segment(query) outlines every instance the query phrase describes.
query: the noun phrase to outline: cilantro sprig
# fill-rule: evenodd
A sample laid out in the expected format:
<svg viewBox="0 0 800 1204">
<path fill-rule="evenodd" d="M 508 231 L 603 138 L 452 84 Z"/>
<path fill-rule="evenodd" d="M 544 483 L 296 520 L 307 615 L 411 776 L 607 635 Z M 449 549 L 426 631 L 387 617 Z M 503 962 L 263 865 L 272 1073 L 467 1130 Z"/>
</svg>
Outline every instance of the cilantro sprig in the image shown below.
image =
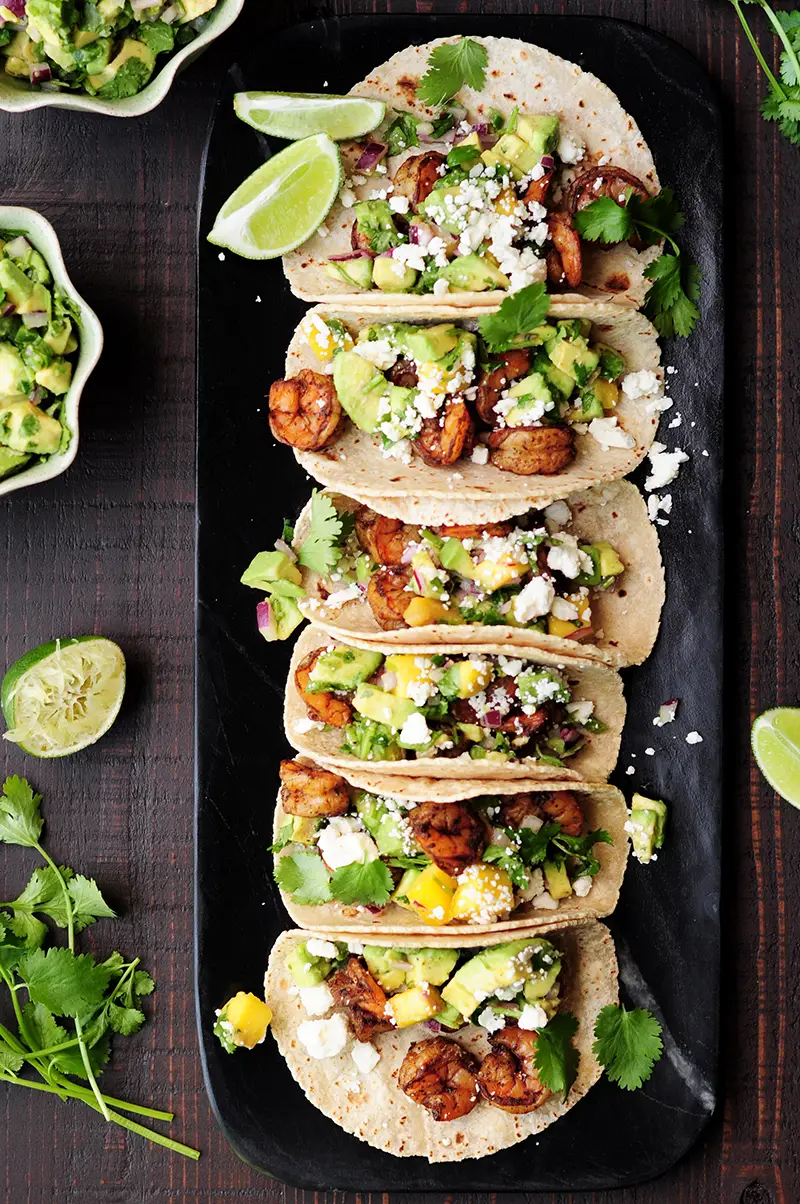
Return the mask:
<svg viewBox="0 0 800 1204">
<path fill-rule="evenodd" d="M 544 283 L 537 283 L 528 286 L 505 298 L 496 312 L 479 319 L 480 335 L 491 352 L 502 352 L 513 346 L 517 337 L 527 335 L 538 326 L 545 322 L 549 312 L 550 300 Z"/>
<path fill-rule="evenodd" d="M 663 254 L 646 268 L 644 274 L 652 283 L 645 300 L 644 311 L 663 337 L 689 337 L 700 317 L 698 305 L 700 295 L 701 275 L 699 267 L 685 256 L 675 238 L 685 223 L 685 216 L 679 209 L 672 189 L 666 187 L 659 194 L 643 199 L 630 191 L 623 206 L 610 197 L 600 197 L 574 215 L 575 228 L 583 239 L 608 245 L 620 243 L 635 237 L 645 246 L 654 246 L 663 239 L 668 245 Z"/>
<path fill-rule="evenodd" d="M 612 844 L 613 840 L 605 829 L 594 830 L 583 836 L 570 836 L 563 833 L 559 823 L 553 822 L 542 826 L 538 831 L 505 827 L 501 828 L 513 846 L 489 845 L 482 856 L 484 861 L 499 864 L 508 874 L 513 884 L 520 889 L 525 889 L 529 883 L 528 869 L 542 865 L 546 861 L 553 861 L 559 868 L 568 857 L 574 859 L 574 871 L 571 877 L 594 876 L 600 871 L 600 864 L 593 852 L 594 845 L 600 843 Z"/>
<path fill-rule="evenodd" d="M 775 11 L 766 0 L 730 0 L 739 18 L 747 38 L 768 81 L 769 91 L 762 104 L 762 114 L 766 120 L 776 122 L 781 132 L 793 145 L 800 146 L 800 11 Z M 776 77 L 762 52 L 743 10 L 743 4 L 757 4 L 764 12 L 782 46 L 780 62 L 780 79 Z"/>
<path fill-rule="evenodd" d="M 380 859 L 343 866 L 331 873 L 317 852 L 304 849 L 296 849 L 281 856 L 275 865 L 274 878 L 279 887 L 292 897 L 293 901 L 301 905 L 316 905 L 336 901 L 349 906 L 386 905 L 393 889 L 393 880 L 390 870 Z"/>
<path fill-rule="evenodd" d="M 595 1025 L 593 1051 L 598 1061 L 603 1065 L 610 1080 L 626 1090 L 635 1090 L 641 1087 L 651 1076 L 655 1064 L 663 1053 L 662 1030 L 657 1019 L 648 1010 L 639 1008 L 628 1010 L 622 1005 L 607 1005 L 599 1012 Z"/>
<path fill-rule="evenodd" d="M 578 1029 L 578 1021 L 572 1013 L 564 1011 L 558 1013 L 542 1028 L 538 1030 L 534 1060 L 535 1065 L 542 1083 L 554 1094 L 562 1094 L 565 1100 L 577 1076 L 580 1054 L 571 1042 Z"/>
<path fill-rule="evenodd" d="M 470 38 L 460 38 L 455 42 L 438 45 L 431 53 L 428 61 L 428 68 L 417 86 L 417 95 L 422 102 L 432 108 L 437 108 L 447 104 L 465 85 L 477 91 L 483 87 L 488 59 L 486 47 Z"/>
<path fill-rule="evenodd" d="M 342 546 L 353 525 L 354 519 L 352 515 L 339 513 L 328 496 L 315 489 L 312 493 L 309 531 L 296 553 L 299 564 L 315 572 L 322 574 L 335 567 L 342 555 Z"/>
<path fill-rule="evenodd" d="M 131 1119 L 126 1113 L 169 1122 L 174 1114 L 131 1104 L 102 1093 L 97 1082 L 110 1055 L 112 1035 L 129 1036 L 139 1031 L 146 1018 L 139 1003 L 155 989 L 152 978 L 139 967 L 139 958 L 127 962 L 117 951 L 100 963 L 93 954 L 76 953 L 75 935 L 101 918 L 115 916 L 94 880 L 57 865 L 41 843 L 44 822 L 40 811 L 41 795 L 35 794 L 27 781 L 16 776 L 7 778 L 0 793 L 0 843 L 31 849 L 40 855 L 45 864 L 34 871 L 25 889 L 14 899 L 0 905 L 0 985 L 7 987 L 17 1031 L 0 1023 L 0 1082 L 83 1102 L 109 1121 L 187 1157 L 198 1158 L 199 1152 Z M 44 917 L 67 934 L 67 945 L 43 948 L 50 931 Z M 26 1072 L 36 1073 L 41 1081 L 23 1077 Z"/>
</svg>

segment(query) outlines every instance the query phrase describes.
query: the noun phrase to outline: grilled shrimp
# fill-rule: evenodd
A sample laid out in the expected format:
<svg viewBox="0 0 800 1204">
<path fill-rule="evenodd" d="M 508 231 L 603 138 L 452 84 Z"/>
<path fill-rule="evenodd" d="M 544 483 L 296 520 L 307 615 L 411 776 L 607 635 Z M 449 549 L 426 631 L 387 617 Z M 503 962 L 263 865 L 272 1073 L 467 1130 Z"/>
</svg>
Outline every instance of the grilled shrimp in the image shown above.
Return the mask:
<svg viewBox="0 0 800 1204">
<path fill-rule="evenodd" d="M 567 194 L 567 210 L 571 216 L 600 197 L 608 197 L 621 206 L 625 205 L 629 189 L 642 200 L 646 200 L 649 195 L 647 188 L 639 178 L 625 170 L 614 166 L 595 166 L 582 173 L 574 179 Z"/>
<path fill-rule="evenodd" d="M 280 763 L 279 773 L 282 784 L 280 798 L 282 809 L 287 814 L 313 818 L 342 815 L 348 810 L 350 803 L 349 789 L 343 778 L 319 767 L 304 765 L 296 760 L 285 760 Z"/>
<path fill-rule="evenodd" d="M 478 415 L 487 426 L 494 426 L 497 420 L 495 407 L 500 398 L 502 390 L 516 380 L 524 377 L 529 370 L 531 361 L 531 351 L 526 348 L 518 348 L 501 353 L 499 366 L 484 374 L 479 383 L 475 404 Z"/>
<path fill-rule="evenodd" d="M 565 282 L 571 289 L 580 286 L 583 274 L 581 240 L 573 225 L 571 216 L 566 212 L 558 211 L 548 214 L 547 223 L 552 246 L 547 255 L 548 278 L 552 283 L 559 284 Z"/>
<path fill-rule="evenodd" d="M 511 533 L 515 525 L 509 521 L 471 525 L 455 525 L 443 526 L 435 528 L 435 533 L 441 538 L 474 539 L 480 539 L 485 536 L 494 537 L 505 537 Z"/>
<path fill-rule="evenodd" d="M 493 1048 L 482 1061 L 478 1074 L 478 1086 L 481 1094 L 489 1103 L 509 1113 L 529 1113 L 542 1105 L 552 1094 L 542 1083 L 534 1064 L 537 1035 L 535 1031 L 521 1029 L 515 1025 L 509 1025 L 489 1037 Z"/>
<path fill-rule="evenodd" d="M 458 802 L 448 803 L 423 802 L 408 813 L 408 821 L 417 842 L 439 867 L 452 874 L 457 874 L 470 865 L 480 860 L 487 843 L 487 831 L 482 819 L 463 803 Z"/>
<path fill-rule="evenodd" d="M 416 364 L 412 359 L 400 358 L 395 363 L 385 374 L 387 379 L 395 386 L 406 388 L 416 388 L 418 384 L 418 374 Z"/>
<path fill-rule="evenodd" d="M 508 717 L 499 724 L 497 729 L 510 736 L 521 738 L 525 736 L 528 740 L 545 727 L 549 719 L 549 711 L 545 708 L 539 708 L 530 715 L 523 712 Z"/>
<path fill-rule="evenodd" d="M 454 463 L 463 455 L 469 454 L 474 444 L 474 429 L 473 422 L 466 404 L 460 400 L 450 400 L 437 417 L 423 420 L 421 431 L 414 443 L 414 447 L 427 465 L 435 467 Z"/>
<path fill-rule="evenodd" d="M 305 704 L 310 718 L 314 720 L 339 728 L 346 727 L 352 720 L 352 708 L 347 701 L 329 692 L 313 692 L 308 690 L 311 671 L 324 649 L 318 648 L 305 657 L 295 672 L 295 684 Z"/>
<path fill-rule="evenodd" d="M 403 616 L 411 600 L 412 596 L 406 588 L 412 576 L 411 566 L 383 568 L 370 577 L 367 589 L 367 599 L 376 621 L 385 630 L 392 630 L 406 626 Z"/>
<path fill-rule="evenodd" d="M 540 796 L 528 794 L 520 794 L 507 799 L 501 804 L 500 809 L 495 821 L 498 825 L 517 829 L 521 828 L 524 820 L 529 817 L 534 817 L 538 819 L 542 819 Z"/>
<path fill-rule="evenodd" d="M 445 156 L 435 151 L 429 151 L 422 154 L 409 157 L 401 165 L 396 172 L 393 180 L 394 196 L 406 196 L 415 208 L 419 206 L 430 194 L 439 178 L 438 168 L 446 162 Z"/>
<path fill-rule="evenodd" d="M 375 563 L 385 566 L 400 567 L 403 562 L 403 555 L 410 544 L 419 541 L 419 528 L 402 523 L 399 519 L 383 517 L 363 505 L 356 513 L 355 532 L 358 542 L 364 551 L 368 553 Z"/>
<path fill-rule="evenodd" d="M 574 434 L 571 428 L 564 426 L 544 426 L 542 427 L 506 428 L 494 431 L 489 435 L 490 461 L 495 467 L 520 475 L 551 475 L 563 471 L 575 457 Z"/>
<path fill-rule="evenodd" d="M 431 1037 L 415 1043 L 409 1047 L 398 1073 L 398 1085 L 409 1098 L 426 1109 L 436 1121 L 451 1121 L 470 1113 L 479 1099 L 475 1074 L 478 1068 L 478 1062 L 474 1055 L 457 1043 L 442 1037 Z"/>
<path fill-rule="evenodd" d="M 581 806 L 575 795 L 569 791 L 559 791 L 543 797 L 541 805 L 542 811 L 547 820 L 560 823 L 563 834 L 570 836 L 579 836 L 583 833 L 584 819 Z"/>
<path fill-rule="evenodd" d="M 523 201 L 527 204 L 534 203 L 544 204 L 550 188 L 555 171 L 555 164 L 553 166 L 545 170 L 541 178 L 530 182 L 523 196 Z"/>
<path fill-rule="evenodd" d="M 343 413 L 332 378 L 309 369 L 303 369 L 294 378 L 273 382 L 269 395 L 269 420 L 272 433 L 278 441 L 300 450 L 321 450 L 336 436 Z"/>
<path fill-rule="evenodd" d="M 386 994 L 357 957 L 351 956 L 342 968 L 328 978 L 327 983 L 336 1005 L 346 1010 L 357 1040 L 367 1042 L 380 1033 L 391 1031 L 393 1026 L 385 1013 L 387 999 Z"/>
</svg>

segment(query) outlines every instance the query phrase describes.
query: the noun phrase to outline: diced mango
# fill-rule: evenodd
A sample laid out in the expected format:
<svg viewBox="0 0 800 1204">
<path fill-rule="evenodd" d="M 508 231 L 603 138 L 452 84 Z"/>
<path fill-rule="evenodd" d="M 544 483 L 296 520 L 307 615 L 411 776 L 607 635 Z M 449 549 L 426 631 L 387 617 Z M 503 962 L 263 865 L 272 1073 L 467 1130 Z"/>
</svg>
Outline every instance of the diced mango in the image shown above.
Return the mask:
<svg viewBox="0 0 800 1204">
<path fill-rule="evenodd" d="M 508 874 L 496 864 L 479 863 L 468 867 L 459 877 L 457 888 L 452 901 L 452 920 L 461 919 L 466 921 L 487 923 L 511 912 L 514 906 L 514 888 Z"/>
<path fill-rule="evenodd" d="M 238 1046 L 251 1049 L 263 1041 L 272 1018 L 272 1012 L 266 1003 L 251 993 L 239 992 L 222 1008 L 222 1015 L 233 1028 L 231 1040 Z"/>
<path fill-rule="evenodd" d="M 469 660 L 455 662 L 452 670 L 458 687 L 457 693 L 459 698 L 469 698 L 482 691 L 490 683 L 492 672 L 491 666 L 487 663 L 476 662 Z"/>
<path fill-rule="evenodd" d="M 578 611 L 578 620 L 567 620 L 559 619 L 552 615 L 548 615 L 548 634 L 562 638 L 567 638 L 575 632 L 581 630 L 592 630 L 591 609 L 591 598 L 585 594 L 565 595 L 565 599 L 575 605 Z"/>
<path fill-rule="evenodd" d="M 422 872 L 406 892 L 410 908 L 426 923 L 437 926 L 447 924 L 451 917 L 452 899 L 458 885 L 457 880 L 432 862 Z"/>
<path fill-rule="evenodd" d="M 548 634 L 552 636 L 565 639 L 570 637 L 575 631 L 579 630 L 580 624 L 574 621 L 559 619 L 552 615 L 549 615 L 547 620 Z"/>
<path fill-rule="evenodd" d="M 412 698 L 408 688 L 415 683 L 424 682 L 432 680 L 431 673 L 432 666 L 428 658 L 411 654 L 393 654 L 386 657 L 385 664 L 386 672 L 396 674 L 397 680 L 392 692 L 399 698 Z"/>
<path fill-rule="evenodd" d="M 513 189 L 507 188 L 502 190 L 492 204 L 494 209 L 497 213 L 507 216 L 513 216 L 519 203 Z"/>
<path fill-rule="evenodd" d="M 616 382 L 608 381 L 599 377 L 591 384 L 591 389 L 597 399 L 606 410 L 615 408 L 619 400 L 620 390 L 619 386 Z"/>
<path fill-rule="evenodd" d="M 446 394 L 447 374 L 444 368 L 438 362 L 422 362 L 417 365 L 418 388 L 427 395 L 437 397 L 442 397 Z"/>
<path fill-rule="evenodd" d="M 311 314 L 303 322 L 303 332 L 307 342 L 318 360 L 324 363 L 331 362 L 337 350 L 351 351 L 355 344 L 349 333 L 345 332 L 343 337 L 337 336 L 320 315 L 316 314 Z"/>
<path fill-rule="evenodd" d="M 405 1028 L 432 1018 L 445 1006 L 438 988 L 425 984 L 403 991 L 391 997 L 387 1002 L 386 1009 L 397 1028 Z"/>
<path fill-rule="evenodd" d="M 403 614 L 404 621 L 411 627 L 418 627 L 430 624 L 453 622 L 459 619 L 459 613 L 435 599 L 420 597 L 415 597 L 411 601 Z"/>
<path fill-rule="evenodd" d="M 499 563 L 491 560 L 484 560 L 475 566 L 473 574 L 475 581 L 487 591 L 491 592 L 519 581 L 529 570 L 529 565 L 511 561 Z"/>
<path fill-rule="evenodd" d="M 625 566 L 619 557 L 612 545 L 604 541 L 599 541 L 593 546 L 599 551 L 600 559 L 600 571 L 602 576 L 615 576 L 625 572 Z"/>
</svg>

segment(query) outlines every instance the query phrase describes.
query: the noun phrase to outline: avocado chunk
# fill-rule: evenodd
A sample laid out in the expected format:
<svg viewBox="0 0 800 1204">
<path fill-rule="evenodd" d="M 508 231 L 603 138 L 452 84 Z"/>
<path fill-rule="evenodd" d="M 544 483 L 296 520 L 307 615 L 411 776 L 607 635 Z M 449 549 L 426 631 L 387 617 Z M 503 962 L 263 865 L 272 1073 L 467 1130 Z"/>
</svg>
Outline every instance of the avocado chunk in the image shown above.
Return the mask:
<svg viewBox="0 0 800 1204">
<path fill-rule="evenodd" d="M 441 360 L 458 346 L 461 332 L 451 324 L 441 324 L 427 327 L 417 327 L 403 326 L 398 332 L 398 341 L 408 353 L 409 357 L 417 363 Z"/>
<path fill-rule="evenodd" d="M 388 388 L 386 379 L 376 367 L 355 351 L 342 351 L 333 361 L 333 380 L 339 400 L 348 415 L 359 429 L 372 433 L 378 428 L 381 398 Z"/>
<path fill-rule="evenodd" d="M 587 387 L 581 394 L 577 408 L 573 411 L 576 421 L 587 421 L 596 418 L 600 418 L 604 417 L 605 413 L 603 406 L 590 387 Z"/>
<path fill-rule="evenodd" d="M 386 992 L 396 992 L 403 988 L 407 981 L 406 977 L 408 964 L 405 950 L 395 947 L 364 945 L 363 956 L 370 974 Z"/>
<path fill-rule="evenodd" d="M 527 939 L 500 944 L 483 950 L 460 966 L 441 993 L 445 1002 L 454 1006 L 467 1020 L 483 1000 L 517 982 L 523 983 L 532 976 L 531 960 L 534 955 L 539 956 L 540 947 L 548 945 L 545 941 Z"/>
<path fill-rule="evenodd" d="M 369 249 L 376 254 L 381 254 L 400 244 L 402 240 L 394 222 L 388 200 L 362 200 L 354 206 L 354 210 L 358 234 L 369 242 Z"/>
<path fill-rule="evenodd" d="M 28 400 L 20 400 L 7 403 L 0 401 L 0 442 L 16 452 L 50 456 L 59 450 L 62 437 L 62 428 L 60 423 Z"/>
<path fill-rule="evenodd" d="M 354 709 L 364 717 L 384 725 L 395 731 L 399 731 L 409 717 L 417 711 L 416 705 L 409 699 L 399 698 L 376 687 L 363 683 L 358 688 L 353 699 Z"/>
<path fill-rule="evenodd" d="M 325 651 L 317 660 L 311 671 L 307 688 L 309 692 L 351 691 L 375 673 L 383 661 L 383 654 L 362 649 L 341 646 Z"/>
<path fill-rule="evenodd" d="M 0 446 L 0 480 L 6 479 L 21 469 L 30 462 L 31 456 L 26 454 L 13 451 L 9 448 Z"/>
<path fill-rule="evenodd" d="M 373 261 L 373 285 L 382 291 L 393 293 L 408 292 L 416 282 L 418 274 L 416 270 L 395 259 L 388 255 L 381 255 Z"/>
<path fill-rule="evenodd" d="M 592 545 L 599 553 L 599 564 L 601 576 L 606 577 L 619 575 L 625 571 L 625 566 L 612 545 L 605 541 L 599 541 Z"/>
<path fill-rule="evenodd" d="M 515 178 L 520 179 L 524 176 L 530 174 L 539 163 L 542 156 L 521 137 L 516 134 L 512 133 L 503 135 L 493 148 L 495 152 L 503 161 L 509 165 Z"/>
<path fill-rule="evenodd" d="M 559 866 L 554 862 L 546 860 L 543 864 L 543 871 L 547 889 L 552 898 L 558 900 L 565 898 L 572 894 L 572 887 L 564 862 Z"/>
<path fill-rule="evenodd" d="M 663 847 L 667 815 L 667 805 L 661 800 L 657 800 L 635 793 L 632 800 L 629 823 L 626 827 L 631 836 L 633 855 L 644 865 L 657 858 L 655 851 Z"/>
<path fill-rule="evenodd" d="M 322 819 L 303 816 L 292 816 L 292 826 L 291 839 L 293 842 L 310 845 L 314 843 L 314 838 L 321 827 Z"/>
<path fill-rule="evenodd" d="M 464 1022 L 464 1018 L 458 1009 L 447 1003 L 444 1008 L 436 1013 L 435 1018 L 439 1024 L 451 1030 L 455 1030 L 463 1026 Z"/>
<path fill-rule="evenodd" d="M 447 266 L 441 270 L 441 277 L 448 280 L 451 289 L 465 291 L 507 290 L 510 285 L 509 279 L 492 262 L 473 253 L 468 255 L 457 257 L 449 262 Z"/>
<path fill-rule="evenodd" d="M 573 377 L 556 367 L 547 355 L 543 353 L 536 356 L 533 366 L 546 380 L 551 390 L 557 392 L 564 399 L 568 398 L 574 390 L 575 384 Z"/>
<path fill-rule="evenodd" d="M 408 982 L 415 985 L 421 985 L 425 983 L 435 986 L 439 986 L 447 982 L 457 963 L 459 954 L 457 950 L 434 948 L 418 948 L 406 950 L 407 959 L 411 964 L 411 969 L 408 973 Z"/>
<path fill-rule="evenodd" d="M 558 338 L 575 341 L 580 340 L 587 341 L 591 333 L 592 323 L 590 319 L 582 319 L 574 318 L 572 319 L 562 319 L 557 322 L 557 332 Z"/>
<path fill-rule="evenodd" d="M 596 343 L 593 348 L 600 356 L 599 371 L 601 378 L 608 381 L 616 381 L 625 373 L 626 365 L 624 357 L 614 349 L 602 343 Z"/>
<path fill-rule="evenodd" d="M 509 397 L 518 398 L 518 403 L 504 414 L 507 427 L 522 426 L 532 420 L 537 420 L 541 415 L 543 405 L 547 409 L 552 409 L 553 405 L 552 393 L 543 374 L 535 371 L 512 386 L 507 392 Z"/>
<path fill-rule="evenodd" d="M 30 372 L 24 363 L 20 354 L 14 346 L 6 342 L 0 342 L 0 405 L 4 404 L 3 399 L 12 400 L 21 399 L 26 397 L 31 388 L 31 379 Z"/>
<path fill-rule="evenodd" d="M 411 868 L 405 871 L 391 897 L 400 906 L 408 906 L 407 898 L 408 892 L 422 872 L 422 868 Z"/>
<path fill-rule="evenodd" d="M 329 261 L 325 264 L 326 275 L 334 279 L 340 279 L 347 283 L 359 288 L 367 290 L 372 287 L 373 267 L 373 261 L 367 257 L 361 257 L 355 259 L 335 262 Z"/>
<path fill-rule="evenodd" d="M 302 584 L 302 576 L 297 566 L 284 551 L 265 552 L 256 555 L 240 578 L 241 583 L 250 587 L 270 592 L 271 587 L 278 581 L 291 583 L 299 588 Z"/>
<path fill-rule="evenodd" d="M 585 385 L 599 364 L 599 355 L 588 347 L 575 341 L 561 340 L 555 344 L 550 353 L 551 362 L 563 372 L 571 377 L 579 387 Z"/>
<path fill-rule="evenodd" d="M 365 827 L 374 839 L 382 856 L 399 856 L 406 852 L 407 837 L 401 816 L 389 809 L 383 800 L 376 796 L 363 792 L 354 798 L 356 810 Z"/>
<path fill-rule="evenodd" d="M 559 117 L 550 115 L 519 115 L 517 123 L 516 133 L 518 137 L 526 142 L 539 161 L 547 154 L 554 154 L 558 146 L 560 127 Z"/>
<path fill-rule="evenodd" d="M 155 54 L 144 42 L 131 38 L 125 38 L 119 52 L 106 68 L 98 73 L 87 77 L 87 84 L 103 99 L 123 99 L 137 94 L 149 81 L 155 66 Z"/>
<path fill-rule="evenodd" d="M 418 214 L 427 221 L 433 222 L 449 233 L 456 235 L 460 233 L 458 221 L 452 210 L 445 209 L 445 197 L 457 195 L 460 190 L 459 184 L 439 188 L 434 188 L 425 200 L 417 206 Z"/>
<path fill-rule="evenodd" d="M 444 542 L 439 552 L 439 558 L 442 565 L 446 570 L 454 572 L 462 577 L 470 579 L 474 577 L 474 565 L 469 553 L 461 540 L 449 536 Z"/>
<path fill-rule="evenodd" d="M 547 954 L 552 959 L 550 964 L 544 963 L 541 969 L 535 973 L 533 977 L 526 981 L 523 988 L 524 998 L 530 1002 L 535 1002 L 545 996 L 553 987 L 558 977 L 561 967 L 561 954 L 550 945 Z M 538 955 L 540 961 L 543 955 Z"/>
<path fill-rule="evenodd" d="M 287 959 L 287 968 L 298 986 L 302 987 L 319 985 L 327 978 L 331 971 L 333 962 L 328 959 L 317 957 L 309 953 L 305 942 L 301 942 L 292 951 Z"/>
<path fill-rule="evenodd" d="M 38 370 L 35 374 L 36 383 L 58 396 L 66 394 L 70 387 L 72 376 L 72 363 L 62 358 L 53 359 L 51 364 Z"/>
<path fill-rule="evenodd" d="M 520 702 L 526 705 L 539 706 L 549 701 L 561 703 L 568 703 L 571 698 L 571 692 L 569 686 L 556 672 L 546 669 L 528 670 L 520 674 L 517 679 L 517 691 Z"/>
<path fill-rule="evenodd" d="M 42 339 L 55 355 L 64 355 L 69 347 L 72 333 L 72 322 L 68 317 L 60 320 L 50 322 Z"/>
<path fill-rule="evenodd" d="M 4 290 L 7 300 L 19 310 L 33 295 L 34 284 L 14 261 L 6 256 L 0 259 L 0 289 Z"/>
</svg>

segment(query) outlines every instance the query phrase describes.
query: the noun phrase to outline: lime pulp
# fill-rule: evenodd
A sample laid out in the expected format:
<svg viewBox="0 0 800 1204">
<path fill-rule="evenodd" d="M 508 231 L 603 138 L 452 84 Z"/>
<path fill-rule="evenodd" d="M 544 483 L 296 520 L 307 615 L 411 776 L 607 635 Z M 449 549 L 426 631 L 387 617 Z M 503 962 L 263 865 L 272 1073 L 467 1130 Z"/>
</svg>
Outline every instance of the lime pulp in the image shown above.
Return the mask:
<svg viewBox="0 0 800 1204">
<path fill-rule="evenodd" d="M 362 97 L 272 92 L 240 92 L 234 96 L 234 109 L 238 117 L 261 133 L 289 140 L 298 140 L 322 132 L 335 140 L 353 139 L 363 136 L 381 124 L 386 112 L 385 102 Z"/>
<path fill-rule="evenodd" d="M 800 808 L 800 708 L 780 707 L 769 710 L 758 716 L 753 725 L 751 739 L 753 753 L 759 768 L 769 784 L 781 797 L 794 806 Z"/>
</svg>

